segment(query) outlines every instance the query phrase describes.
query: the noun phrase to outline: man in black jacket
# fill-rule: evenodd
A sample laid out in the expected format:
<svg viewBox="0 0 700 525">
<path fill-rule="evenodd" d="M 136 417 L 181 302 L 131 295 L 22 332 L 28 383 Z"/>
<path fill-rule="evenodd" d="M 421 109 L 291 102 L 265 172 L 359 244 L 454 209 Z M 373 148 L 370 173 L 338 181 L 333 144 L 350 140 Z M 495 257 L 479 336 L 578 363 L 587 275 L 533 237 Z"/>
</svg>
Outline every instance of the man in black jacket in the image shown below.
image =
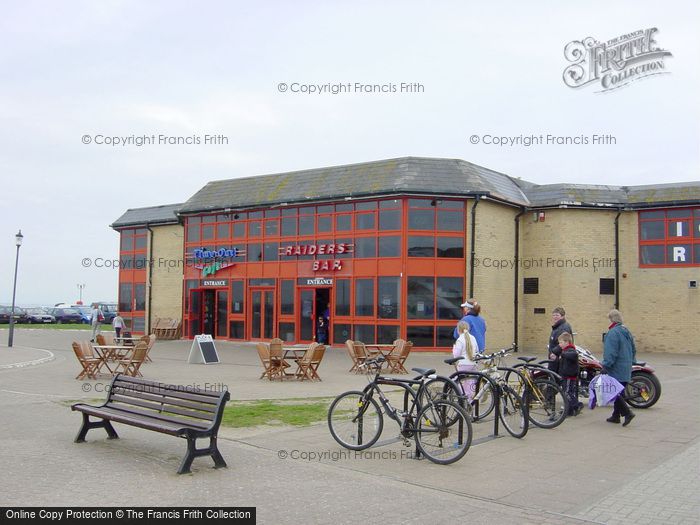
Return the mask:
<svg viewBox="0 0 700 525">
<path fill-rule="evenodd" d="M 565 332 L 573 335 L 573 329 L 567 321 L 565 317 L 565 311 L 563 307 L 557 307 L 553 309 L 552 316 L 552 329 L 549 341 L 549 357 L 550 361 L 549 365 L 549 369 L 557 373 L 559 372 L 559 358 L 561 351 L 558 340 L 560 335 Z M 571 343 L 574 344 L 572 339 Z"/>
</svg>

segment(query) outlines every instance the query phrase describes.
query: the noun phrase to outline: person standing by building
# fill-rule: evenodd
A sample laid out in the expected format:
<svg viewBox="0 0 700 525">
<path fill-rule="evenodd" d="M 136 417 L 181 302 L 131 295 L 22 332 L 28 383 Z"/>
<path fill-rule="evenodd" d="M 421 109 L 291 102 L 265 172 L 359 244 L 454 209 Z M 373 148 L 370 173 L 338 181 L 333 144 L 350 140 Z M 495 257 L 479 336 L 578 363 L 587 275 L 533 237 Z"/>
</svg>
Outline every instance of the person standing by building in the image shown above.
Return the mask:
<svg viewBox="0 0 700 525">
<path fill-rule="evenodd" d="M 125 326 L 125 322 L 118 311 L 113 319 L 112 324 L 112 325 L 115 331 L 117 340 L 118 339 L 120 339 L 122 330 Z"/>
<path fill-rule="evenodd" d="M 558 338 L 559 345 L 561 350 L 559 361 L 559 374 L 562 378 L 562 386 L 568 399 L 568 416 L 577 416 L 580 412 L 583 406 L 578 399 L 578 380 L 579 372 L 578 353 L 574 344 L 572 335 L 568 332 L 563 332 Z"/>
<path fill-rule="evenodd" d="M 100 333 L 100 322 L 104 317 L 101 311 L 98 307 L 97 303 L 93 303 L 91 313 L 92 337 L 91 342 L 95 342 L 96 335 Z"/>
<path fill-rule="evenodd" d="M 468 322 L 460 320 L 456 329 L 460 335 L 457 339 L 453 346 L 453 357 L 461 357 L 462 359 L 456 363 L 458 371 L 476 371 L 476 365 L 474 358 L 478 347 L 477 342 L 474 336 L 470 334 L 470 326 Z M 465 379 L 460 383 L 469 403 L 474 398 L 476 379 L 474 376 L 473 378 Z"/>
<path fill-rule="evenodd" d="M 461 320 L 469 324 L 469 333 L 475 338 L 477 345 L 476 353 L 482 353 L 485 349 L 486 322 L 480 315 L 481 307 L 473 297 L 461 304 L 465 315 Z M 453 335 L 454 339 L 458 339 L 461 335 L 459 331 L 459 322 L 458 325 L 455 329 Z"/>
<path fill-rule="evenodd" d="M 636 356 L 636 349 L 633 336 L 624 324 L 621 313 L 614 309 L 609 312 L 608 317 L 611 323 L 604 340 L 603 367 L 602 373 L 609 375 L 617 380 L 625 387 L 631 379 L 632 366 Z M 627 426 L 635 416 L 624 399 L 625 389 L 615 399 L 612 416 L 605 420 L 611 423 L 620 423 L 620 416 L 624 418 L 623 426 Z"/>
<path fill-rule="evenodd" d="M 553 309 L 552 314 L 552 328 L 549 340 L 548 349 L 550 364 L 549 362 L 548 369 L 556 373 L 559 373 L 559 357 L 561 353 L 561 348 L 559 345 L 559 337 L 562 333 L 567 332 L 572 335 L 572 339 L 571 344 L 574 344 L 573 339 L 573 329 L 566 319 L 566 314 L 563 307 L 558 306 Z"/>
</svg>

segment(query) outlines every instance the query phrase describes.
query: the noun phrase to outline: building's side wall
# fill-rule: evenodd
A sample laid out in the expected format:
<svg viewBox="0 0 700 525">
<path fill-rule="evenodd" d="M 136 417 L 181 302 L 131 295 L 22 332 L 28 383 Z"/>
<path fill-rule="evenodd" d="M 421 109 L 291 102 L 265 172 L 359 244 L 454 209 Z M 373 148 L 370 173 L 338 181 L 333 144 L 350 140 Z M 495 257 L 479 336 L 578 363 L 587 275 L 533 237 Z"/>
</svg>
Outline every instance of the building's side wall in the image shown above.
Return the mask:
<svg viewBox="0 0 700 525">
<path fill-rule="evenodd" d="M 152 280 L 149 287 L 151 296 L 150 306 L 152 311 L 146 313 L 151 322 L 152 327 L 157 318 L 164 318 L 181 319 L 183 300 L 182 296 L 184 267 L 183 250 L 184 228 L 180 225 L 152 226 L 153 233 L 151 250 L 152 258 Z"/>
<path fill-rule="evenodd" d="M 521 218 L 522 247 L 521 252 L 520 305 L 521 347 L 526 351 L 544 355 L 551 328 L 551 312 L 555 306 L 564 306 L 567 318 L 576 334 L 576 343 L 596 352 L 601 350 L 601 334 L 607 330 L 607 313 L 614 306 L 615 295 L 600 295 L 600 278 L 615 278 L 614 221 L 617 211 L 569 209 L 556 209 L 544 211 L 544 221 L 535 221 L 536 213 L 529 212 Z M 526 276 L 539 278 L 539 294 L 522 294 L 523 280 Z M 545 308 L 545 313 L 534 313 L 536 308 Z"/>
<path fill-rule="evenodd" d="M 514 276 L 515 224 L 514 219 L 519 209 L 485 200 L 481 200 L 476 209 L 476 236 L 473 297 L 482 305 L 482 314 L 487 324 L 487 333 L 486 342 L 487 350 L 496 350 L 510 346 L 514 339 Z M 470 254 L 471 246 L 471 211 L 474 201 L 470 201 L 467 211 L 467 239 L 466 250 Z M 469 295 L 469 266 L 470 255 L 467 260 L 466 284 Z"/>
<path fill-rule="evenodd" d="M 620 277 L 620 310 L 623 315 L 625 323 L 633 333 L 639 351 L 671 352 L 685 352 L 700 353 L 700 289 L 689 288 L 689 280 L 700 280 L 700 268 L 640 268 L 638 252 L 638 212 L 625 212 L 620 219 L 621 262 Z"/>
</svg>

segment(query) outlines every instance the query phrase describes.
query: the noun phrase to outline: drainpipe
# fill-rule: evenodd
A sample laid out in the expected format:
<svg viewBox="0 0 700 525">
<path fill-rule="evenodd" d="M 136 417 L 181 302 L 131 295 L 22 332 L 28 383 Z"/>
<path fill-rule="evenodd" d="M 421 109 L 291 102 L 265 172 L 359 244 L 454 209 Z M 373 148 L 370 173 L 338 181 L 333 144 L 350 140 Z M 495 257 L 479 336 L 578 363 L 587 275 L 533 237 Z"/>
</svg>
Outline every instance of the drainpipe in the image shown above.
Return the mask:
<svg viewBox="0 0 700 525">
<path fill-rule="evenodd" d="M 476 208 L 481 200 L 481 195 L 476 195 L 474 203 L 471 210 L 471 244 L 470 271 L 470 275 L 469 292 L 468 297 L 474 297 L 474 273 L 475 265 L 474 261 L 475 257 L 475 245 L 476 223 Z"/>
<path fill-rule="evenodd" d="M 513 341 L 515 345 L 515 351 L 518 352 L 518 341 L 519 301 L 518 287 L 519 281 L 519 234 L 520 226 L 519 219 L 526 211 L 525 207 L 521 207 L 521 211 L 514 217 L 515 227 L 514 250 L 514 314 L 514 324 Z"/>
<path fill-rule="evenodd" d="M 151 306 L 152 296 L 152 279 L 153 257 L 153 243 L 154 235 L 150 225 L 147 225 L 147 229 L 150 233 L 149 240 L 149 250 L 147 262 L 149 270 L 148 271 L 148 282 L 147 286 L 148 300 L 148 313 L 146 318 L 145 335 L 150 334 L 152 310 Z"/>
<path fill-rule="evenodd" d="M 614 221 L 615 227 L 615 295 L 615 309 L 619 310 L 620 299 L 620 295 L 619 291 L 620 289 L 619 278 L 619 218 L 622 212 L 622 208 L 618 208 L 618 211 Z"/>
</svg>

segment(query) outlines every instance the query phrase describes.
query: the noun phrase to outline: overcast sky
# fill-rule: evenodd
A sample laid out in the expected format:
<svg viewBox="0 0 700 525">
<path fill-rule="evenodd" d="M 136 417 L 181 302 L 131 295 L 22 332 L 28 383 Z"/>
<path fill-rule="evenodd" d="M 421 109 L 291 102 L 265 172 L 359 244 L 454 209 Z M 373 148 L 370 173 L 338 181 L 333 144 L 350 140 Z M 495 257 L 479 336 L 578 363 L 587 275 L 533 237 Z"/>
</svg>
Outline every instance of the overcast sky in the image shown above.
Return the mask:
<svg viewBox="0 0 700 525">
<path fill-rule="evenodd" d="M 15 257 L 14 236 L 20 227 L 25 237 L 20 253 L 17 302 L 21 305 L 76 301 L 79 283 L 85 284 L 84 301 L 117 299 L 117 270 L 81 266 L 82 258 L 117 258 L 119 236 L 108 226 L 128 208 L 184 202 L 208 181 L 405 156 L 459 158 L 537 183 L 563 182 L 626 185 L 700 180 L 700 81 L 700 10 L 696 1 L 562 2 L 558 1 L 460 2 L 333 2 L 0 1 L 0 206 L 0 304 L 10 304 Z M 671 52 L 662 73 L 602 94 L 600 84 L 573 89 L 563 83 L 565 44 L 588 37 L 603 41 L 656 26 L 656 46 Z M 486 136 L 549 135 L 574 137 L 613 136 L 616 144 L 504 146 L 483 143 Z M 226 136 L 229 144 L 114 146 L 95 143 L 99 137 L 159 135 L 178 137 Z M 302 84 L 395 84 L 397 93 L 293 94 Z M 423 92 L 400 93 L 401 82 L 422 84 Z"/>
</svg>

